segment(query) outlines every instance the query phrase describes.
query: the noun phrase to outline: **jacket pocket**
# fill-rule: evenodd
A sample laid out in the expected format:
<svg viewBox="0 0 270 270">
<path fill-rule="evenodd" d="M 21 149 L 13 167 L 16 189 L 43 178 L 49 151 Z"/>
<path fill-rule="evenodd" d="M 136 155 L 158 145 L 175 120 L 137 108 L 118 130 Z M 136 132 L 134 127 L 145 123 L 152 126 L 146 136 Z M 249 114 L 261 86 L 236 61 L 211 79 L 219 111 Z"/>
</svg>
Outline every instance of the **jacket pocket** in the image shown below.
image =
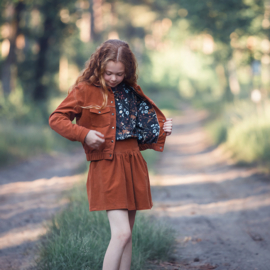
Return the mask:
<svg viewBox="0 0 270 270">
<path fill-rule="evenodd" d="M 90 108 L 90 113 L 91 117 L 90 122 L 91 120 L 91 125 L 94 127 L 104 127 L 110 125 L 110 107 L 105 107 L 104 109 L 100 109 Z"/>
</svg>

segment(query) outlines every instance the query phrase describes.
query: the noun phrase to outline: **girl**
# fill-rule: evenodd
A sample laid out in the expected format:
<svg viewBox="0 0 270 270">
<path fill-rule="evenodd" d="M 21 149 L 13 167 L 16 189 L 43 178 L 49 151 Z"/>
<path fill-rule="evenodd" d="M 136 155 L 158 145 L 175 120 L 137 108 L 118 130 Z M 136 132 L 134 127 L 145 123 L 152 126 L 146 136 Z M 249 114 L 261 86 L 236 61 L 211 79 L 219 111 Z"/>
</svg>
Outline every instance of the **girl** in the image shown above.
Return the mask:
<svg viewBox="0 0 270 270">
<path fill-rule="evenodd" d="M 127 43 L 113 38 L 101 44 L 86 63 L 84 71 L 77 79 L 71 91 L 65 99 L 50 116 L 49 121 L 51 128 L 69 140 L 81 142 L 84 148 L 87 160 L 90 161 L 88 176 L 86 186 L 90 211 L 97 211 L 106 210 L 111 230 L 111 239 L 104 258 L 103 270 L 130 270 L 132 249 L 132 230 L 135 220 L 136 210 L 151 209 L 152 202 L 147 165 L 140 151 L 150 149 L 162 152 L 164 148 L 165 138 L 172 133 L 172 118 L 167 119 L 151 99 L 144 94 L 137 82 L 137 63 L 135 57 Z M 71 123 L 76 117 L 76 124 Z"/>
</svg>

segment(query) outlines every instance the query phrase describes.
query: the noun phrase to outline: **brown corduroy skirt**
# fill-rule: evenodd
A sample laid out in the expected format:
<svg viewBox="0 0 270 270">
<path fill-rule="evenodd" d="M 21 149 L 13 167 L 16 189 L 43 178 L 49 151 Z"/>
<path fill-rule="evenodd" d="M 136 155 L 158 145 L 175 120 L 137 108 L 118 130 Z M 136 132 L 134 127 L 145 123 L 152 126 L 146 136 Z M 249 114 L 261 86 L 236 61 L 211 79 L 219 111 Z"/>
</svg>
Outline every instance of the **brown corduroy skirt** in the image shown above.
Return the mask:
<svg viewBox="0 0 270 270">
<path fill-rule="evenodd" d="M 139 149 L 137 138 L 128 138 L 128 139 L 116 141 L 114 152 L 114 156 L 112 160 L 105 160 L 92 161 L 90 162 L 88 176 L 86 185 L 89 205 L 89 210 L 94 211 L 120 209 L 137 210 L 151 209 L 153 205 L 152 201 L 147 164 L 142 155 Z"/>
</svg>

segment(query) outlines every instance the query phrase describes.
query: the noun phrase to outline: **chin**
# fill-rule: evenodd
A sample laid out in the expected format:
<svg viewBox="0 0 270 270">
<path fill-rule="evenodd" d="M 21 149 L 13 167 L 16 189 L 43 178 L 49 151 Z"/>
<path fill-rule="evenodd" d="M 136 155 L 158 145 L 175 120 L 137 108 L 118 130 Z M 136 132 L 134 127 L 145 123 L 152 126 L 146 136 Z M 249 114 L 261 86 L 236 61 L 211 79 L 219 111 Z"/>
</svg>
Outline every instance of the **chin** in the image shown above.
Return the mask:
<svg viewBox="0 0 270 270">
<path fill-rule="evenodd" d="M 120 83 L 111 84 L 110 82 L 109 86 L 114 87 L 118 85 Z"/>
</svg>

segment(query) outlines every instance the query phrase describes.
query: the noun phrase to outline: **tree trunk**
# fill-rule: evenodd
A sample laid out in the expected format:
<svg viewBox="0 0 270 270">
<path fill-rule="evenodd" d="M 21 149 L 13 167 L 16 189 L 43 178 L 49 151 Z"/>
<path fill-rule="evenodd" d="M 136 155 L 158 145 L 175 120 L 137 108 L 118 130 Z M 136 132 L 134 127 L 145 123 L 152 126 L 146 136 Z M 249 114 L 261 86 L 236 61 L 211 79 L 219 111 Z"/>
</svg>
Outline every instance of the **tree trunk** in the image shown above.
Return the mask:
<svg viewBox="0 0 270 270">
<path fill-rule="evenodd" d="M 9 38 L 10 46 L 9 53 L 2 66 L 1 78 L 4 94 L 6 96 L 8 96 L 13 88 L 16 86 L 12 84 L 12 78 L 14 74 L 12 74 L 17 62 L 16 59 L 16 39 L 17 37 L 20 33 L 19 23 L 21 19 L 22 13 L 25 7 L 26 6 L 22 3 L 24 2 L 19 1 L 15 7 L 15 15 L 10 24 L 12 29 L 11 34 Z"/>
<path fill-rule="evenodd" d="M 96 40 L 96 36 L 97 38 L 95 31 L 95 27 L 94 12 L 93 8 L 94 2 L 95 1 L 91 0 L 89 1 L 90 5 L 89 6 L 90 18 L 91 22 L 90 20 L 91 27 L 90 28 L 90 40 L 92 41 Z"/>
<path fill-rule="evenodd" d="M 46 92 L 46 87 L 42 81 L 44 75 L 46 71 L 46 56 L 48 51 L 49 45 L 49 39 L 52 33 L 53 29 L 53 23 L 50 17 L 46 17 L 44 24 L 44 34 L 39 38 L 38 42 L 40 50 L 39 51 L 36 64 L 36 70 L 35 77 L 36 85 L 33 94 L 33 100 L 38 102 L 41 101 L 45 101 L 47 97 Z"/>
<path fill-rule="evenodd" d="M 96 42 L 100 41 L 101 37 L 101 35 L 100 33 L 102 29 L 102 24 L 100 21 L 100 20 L 102 21 L 102 0 L 90 0 L 89 3 L 90 3 L 89 7 L 89 11 L 91 16 L 91 32 L 90 39 L 95 42 Z M 101 23 L 101 25 L 99 24 Z"/>
<path fill-rule="evenodd" d="M 223 95 L 225 101 L 228 102 L 232 102 L 234 100 L 234 96 L 232 92 L 231 91 L 229 80 L 229 76 L 230 76 L 228 68 L 228 64 L 223 66 L 225 67 L 224 68 L 226 80 L 226 84 L 224 93 L 224 97 Z"/>
</svg>

